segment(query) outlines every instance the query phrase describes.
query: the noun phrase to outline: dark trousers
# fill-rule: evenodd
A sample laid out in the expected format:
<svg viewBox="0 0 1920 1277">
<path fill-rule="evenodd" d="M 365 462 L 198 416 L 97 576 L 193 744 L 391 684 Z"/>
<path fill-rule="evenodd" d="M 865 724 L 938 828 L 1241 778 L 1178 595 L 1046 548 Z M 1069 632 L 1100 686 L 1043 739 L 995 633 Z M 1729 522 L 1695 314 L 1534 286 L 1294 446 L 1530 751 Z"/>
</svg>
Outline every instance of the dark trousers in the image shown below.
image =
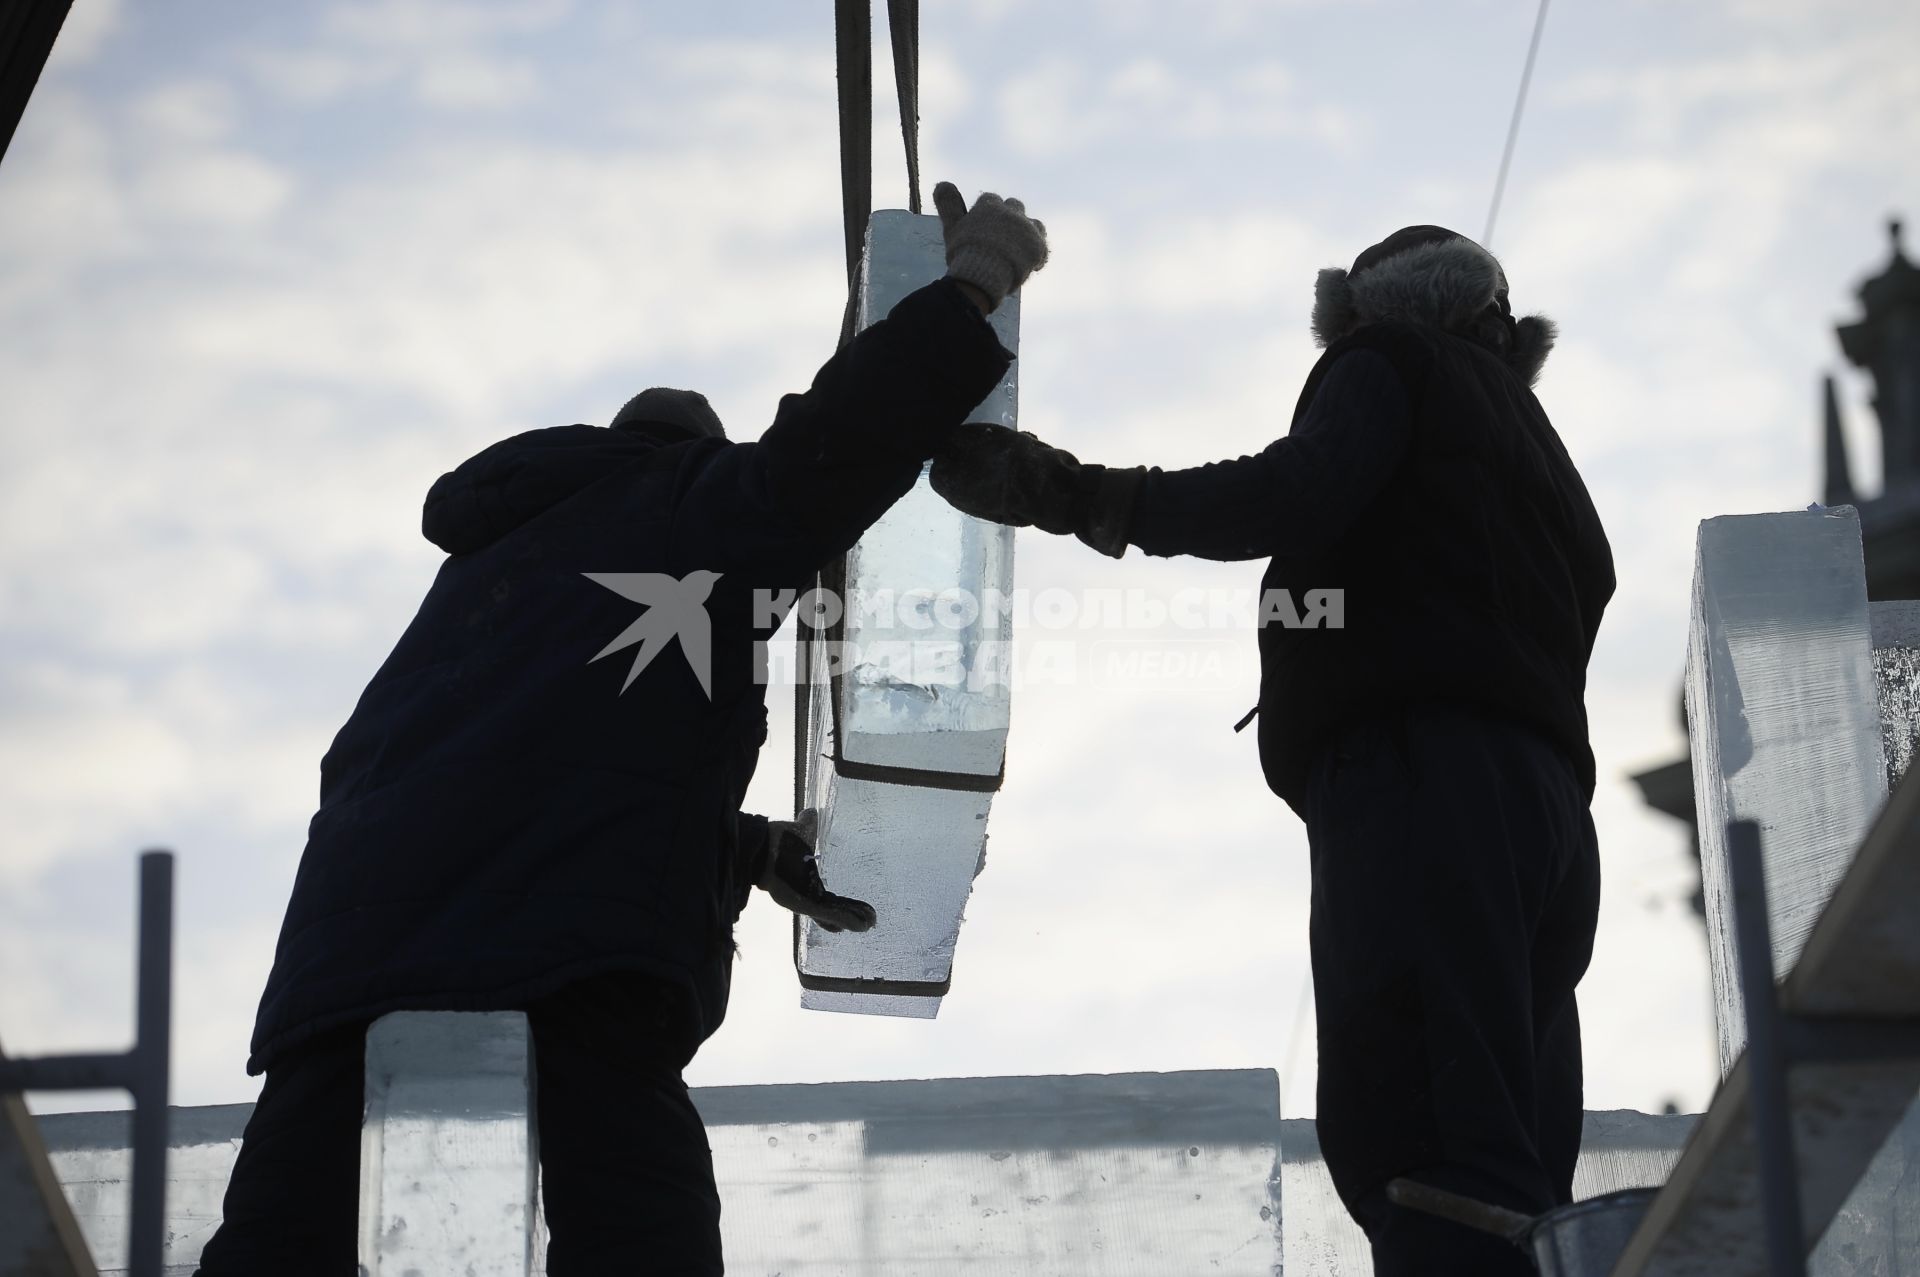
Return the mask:
<svg viewBox="0 0 1920 1277">
<path fill-rule="evenodd" d="M 1501 1239 L 1387 1203 L 1385 1183 L 1400 1175 L 1533 1214 L 1569 1200 L 1582 1123 L 1582 1066 L 1575 988 L 1591 957 L 1599 899 L 1598 849 L 1586 796 L 1567 757 L 1527 729 L 1442 709 L 1418 709 L 1357 724 L 1337 734 L 1312 774 L 1306 812 L 1312 860 L 1311 943 L 1319 1037 L 1318 1132 L 1324 1156 L 1343 1203 L 1369 1236 L 1379 1277 L 1528 1274 L 1536 1271 L 1521 1251 Z"/>
<path fill-rule="evenodd" d="M 546 1263 L 552 1277 L 586 1274 L 710 1275 L 722 1273 L 719 1203 L 705 1130 L 680 1075 L 695 1045 L 673 993 L 636 976 L 612 975 L 584 979 L 526 1007 L 534 1043 L 542 1195 L 550 1241 Z M 353 1277 L 357 1268 L 358 1196 L 366 1024 L 336 1031 L 297 1048 L 269 1067 L 224 1199 L 223 1223 L 203 1251 L 199 1277 Z"/>
</svg>

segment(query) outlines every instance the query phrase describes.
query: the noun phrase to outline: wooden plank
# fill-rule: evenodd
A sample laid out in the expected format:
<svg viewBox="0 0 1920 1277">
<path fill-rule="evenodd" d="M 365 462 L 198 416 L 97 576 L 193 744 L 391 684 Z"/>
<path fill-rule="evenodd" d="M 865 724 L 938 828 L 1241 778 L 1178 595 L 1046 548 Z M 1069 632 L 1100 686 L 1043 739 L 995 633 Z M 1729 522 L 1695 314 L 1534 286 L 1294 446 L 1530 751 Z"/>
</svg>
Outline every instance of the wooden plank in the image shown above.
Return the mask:
<svg viewBox="0 0 1920 1277">
<path fill-rule="evenodd" d="M 0 1094 L 0 1277 L 97 1277 L 96 1269 L 68 1202 L 54 1174 L 35 1120 L 18 1094 Z"/>
<path fill-rule="evenodd" d="M 1783 991 L 1783 1005 L 1792 1013 L 1880 1018 L 1920 1018 L 1920 768 L 1913 768 L 1897 787 L 1815 927 Z"/>
<path fill-rule="evenodd" d="M 1920 774 L 1915 767 L 1896 788 L 1812 931 L 1781 996 L 1783 1009 L 1798 1015 L 1908 1021 L 1920 1016 Z M 1767 1270 L 1746 1058 L 1744 1054 L 1722 1086 L 1614 1271 L 1614 1277 L 1763 1277 Z M 1824 1233 L 1889 1136 L 1908 1114 L 1920 1088 L 1920 1059 L 1889 1062 L 1797 1065 L 1790 1071 L 1789 1086 L 1804 1232 L 1810 1244 Z"/>
<path fill-rule="evenodd" d="M 1744 1057 L 1721 1087 L 1613 1272 L 1615 1277 L 1765 1277 L 1768 1273 L 1746 1061 Z M 1909 1109 L 1920 1086 L 1920 1061 L 1887 1064 L 1801 1067 L 1790 1074 L 1789 1087 L 1805 1236 L 1812 1242 L 1824 1234 L 1889 1135 Z"/>
</svg>

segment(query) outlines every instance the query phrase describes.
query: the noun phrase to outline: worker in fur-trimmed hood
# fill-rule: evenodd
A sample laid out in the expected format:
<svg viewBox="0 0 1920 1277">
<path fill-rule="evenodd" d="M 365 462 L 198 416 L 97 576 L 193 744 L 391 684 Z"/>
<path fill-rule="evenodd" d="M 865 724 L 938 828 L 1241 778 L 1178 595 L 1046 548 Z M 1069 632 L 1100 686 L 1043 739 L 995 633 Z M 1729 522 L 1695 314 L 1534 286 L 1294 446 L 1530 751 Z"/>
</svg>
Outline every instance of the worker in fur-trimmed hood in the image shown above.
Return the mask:
<svg viewBox="0 0 1920 1277">
<path fill-rule="evenodd" d="M 1584 703 L 1586 665 L 1615 580 L 1608 540 L 1578 472 L 1532 389 L 1556 336 L 1549 320 L 1513 317 L 1502 265 L 1474 241 L 1439 226 L 1408 226 L 1318 277 L 1311 328 L 1324 353 L 1305 381 L 1287 434 L 1257 454 L 1181 471 L 1089 465 L 1030 436 L 985 426 L 963 427 L 934 462 L 933 485 L 956 506 L 980 517 L 1076 536 L 1100 552 L 1271 560 L 1263 581 L 1259 747 L 1268 784 L 1306 821 L 1312 861 L 1311 947 L 1319 1017 L 1319 1138 L 1340 1197 L 1370 1237 L 1381 1276 L 1531 1273 L 1523 1254 L 1503 1241 L 1389 1205 L 1384 1188 L 1399 1175 L 1532 1213 L 1569 1201 L 1582 1119 L 1581 1056 L 1575 990 L 1591 956 L 1598 906 L 1598 851 L 1589 808 L 1596 779 Z"/>
</svg>

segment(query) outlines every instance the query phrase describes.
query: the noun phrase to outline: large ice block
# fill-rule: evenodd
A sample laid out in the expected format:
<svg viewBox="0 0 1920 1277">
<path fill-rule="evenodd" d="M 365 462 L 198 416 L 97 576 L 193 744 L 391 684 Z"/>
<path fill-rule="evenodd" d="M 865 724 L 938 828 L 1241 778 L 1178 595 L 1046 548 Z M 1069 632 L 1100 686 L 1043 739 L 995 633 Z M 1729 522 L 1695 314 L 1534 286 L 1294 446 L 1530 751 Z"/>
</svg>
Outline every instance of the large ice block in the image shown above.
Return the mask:
<svg viewBox="0 0 1920 1277">
<path fill-rule="evenodd" d="M 1086 1077 L 1016 1077 L 693 1089 L 692 1096 L 707 1125 L 723 1203 L 722 1228 L 729 1273 L 812 1277 L 917 1273 L 964 1277 L 1148 1277 L 1208 1273 L 1269 1277 L 1283 1256 L 1285 1277 L 1364 1277 L 1373 1270 L 1364 1239 L 1333 1193 L 1311 1119 L 1279 1119 L 1277 1087 L 1271 1069 Z M 41 1120 L 51 1159 L 107 1277 L 124 1273 L 127 1114 L 59 1114 Z M 169 1277 L 189 1275 L 212 1228 L 251 1105 L 173 1110 L 167 1257 Z M 1574 1186 L 1575 1198 L 1664 1181 L 1697 1117 L 1589 1111 Z M 1843 1211 L 1815 1255 L 1814 1277 L 1920 1277 L 1920 1234 L 1911 1213 L 1869 1192 L 1878 1214 Z M 1881 1159 L 1869 1183 L 1889 1191 L 1920 1174 L 1920 1147 L 1909 1142 Z"/>
<path fill-rule="evenodd" d="M 537 1179 L 534 1064 L 529 1028 L 524 1013 L 399 1012 L 377 1019 L 367 1032 L 360 1204 L 360 1264 L 364 1277 L 404 1277 L 427 1273 L 459 1273 L 467 1277 L 527 1277 L 537 1242 Z"/>
<path fill-rule="evenodd" d="M 815 927 L 801 929 L 797 959 L 802 972 L 817 979 L 878 980 L 915 985 L 938 985 L 948 981 L 964 908 L 982 861 L 991 794 L 907 786 L 841 778 L 834 781 L 822 812 L 822 828 L 830 832 L 822 865 L 834 890 L 874 903 L 878 920 L 869 932 L 837 934 Z"/>
<path fill-rule="evenodd" d="M 1859 524 L 1852 507 L 1707 519 L 1699 527 L 1687 679 L 1687 699 L 1721 1069 L 1729 1071 L 1745 1043 L 1725 843 L 1727 821 L 1753 818 L 1762 829 L 1775 972 L 1784 978 L 1888 791 Z"/>
<path fill-rule="evenodd" d="M 922 772 L 995 776 L 1003 764 L 1009 709 L 1010 616 L 1003 602 L 1010 578 L 1013 529 L 964 516 L 933 491 L 925 476 L 863 536 L 847 557 L 848 613 L 844 626 L 846 667 L 838 686 L 843 759 Z"/>
<path fill-rule="evenodd" d="M 1271 1277 L 1281 1259 L 1278 1088 L 1273 1070 L 1220 1070 L 1188 1073 L 956 1079 L 705 1088 L 692 1090 L 713 1150 L 727 1272 L 742 1277 L 1081 1277 L 1164 1277 L 1202 1273 L 1230 1277 Z M 250 1106 L 176 1110 L 169 1191 L 169 1277 L 190 1275 L 218 1206 Z M 109 1241 L 102 1277 L 123 1273 L 124 1216 L 95 1210 L 126 1190 L 125 1114 L 76 1114 L 46 1119 L 47 1143 L 86 1235 Z M 419 1265 L 424 1277 L 467 1273 L 464 1261 Z"/>
<path fill-rule="evenodd" d="M 964 908 L 984 855 L 986 823 L 1004 760 L 1009 708 L 1012 529 L 963 516 L 932 491 L 924 471 L 916 485 L 865 533 L 843 562 L 839 621 L 812 646 L 809 758 L 802 805 L 818 812 L 817 851 L 830 888 L 873 903 L 880 922 L 868 933 L 833 933 L 796 919 L 795 959 L 803 987 L 803 1007 L 931 1018 L 947 988 Z M 863 328 L 885 316 L 899 300 L 944 273 L 943 242 L 938 218 L 882 210 L 869 223 L 857 322 Z M 974 420 L 1011 428 L 1015 418 L 1015 382 L 1011 371 L 972 414 Z M 1018 297 L 999 306 L 990 320 L 1005 347 L 1018 345 Z"/>
<path fill-rule="evenodd" d="M 1012 529 L 961 514 L 933 492 L 924 471 L 915 487 L 866 532 L 847 557 L 843 635 L 848 667 L 837 683 L 840 755 L 847 760 L 922 771 L 994 776 L 1001 770 L 1009 713 L 1006 667 L 1011 618 L 1003 602 L 1011 586 Z M 883 318 L 905 296 L 944 274 L 944 248 L 939 218 L 884 209 L 873 214 L 868 229 L 857 323 L 862 329 Z M 1016 417 L 1016 382 L 1012 368 L 969 419 L 1012 428 Z M 1004 347 L 1018 349 L 1019 299 L 1016 293 L 998 307 L 989 320 Z"/>
</svg>

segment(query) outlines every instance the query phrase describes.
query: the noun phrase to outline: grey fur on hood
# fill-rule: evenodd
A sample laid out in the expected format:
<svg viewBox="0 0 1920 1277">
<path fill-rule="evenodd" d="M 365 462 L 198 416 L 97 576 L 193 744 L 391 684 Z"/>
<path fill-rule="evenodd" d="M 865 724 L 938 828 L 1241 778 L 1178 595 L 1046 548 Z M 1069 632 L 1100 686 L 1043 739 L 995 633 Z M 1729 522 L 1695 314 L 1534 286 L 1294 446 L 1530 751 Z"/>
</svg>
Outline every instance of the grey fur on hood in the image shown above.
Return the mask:
<svg viewBox="0 0 1920 1277">
<path fill-rule="evenodd" d="M 1555 324 L 1544 316 L 1534 315 L 1513 322 L 1506 318 L 1507 281 L 1497 260 L 1484 248 L 1464 237 L 1413 247 L 1383 259 L 1352 277 L 1345 268 L 1322 269 L 1317 276 L 1311 326 L 1317 345 L 1323 348 L 1369 324 L 1395 320 L 1438 327 L 1473 339 L 1495 350 L 1527 385 L 1533 386 L 1558 333 Z"/>
</svg>

